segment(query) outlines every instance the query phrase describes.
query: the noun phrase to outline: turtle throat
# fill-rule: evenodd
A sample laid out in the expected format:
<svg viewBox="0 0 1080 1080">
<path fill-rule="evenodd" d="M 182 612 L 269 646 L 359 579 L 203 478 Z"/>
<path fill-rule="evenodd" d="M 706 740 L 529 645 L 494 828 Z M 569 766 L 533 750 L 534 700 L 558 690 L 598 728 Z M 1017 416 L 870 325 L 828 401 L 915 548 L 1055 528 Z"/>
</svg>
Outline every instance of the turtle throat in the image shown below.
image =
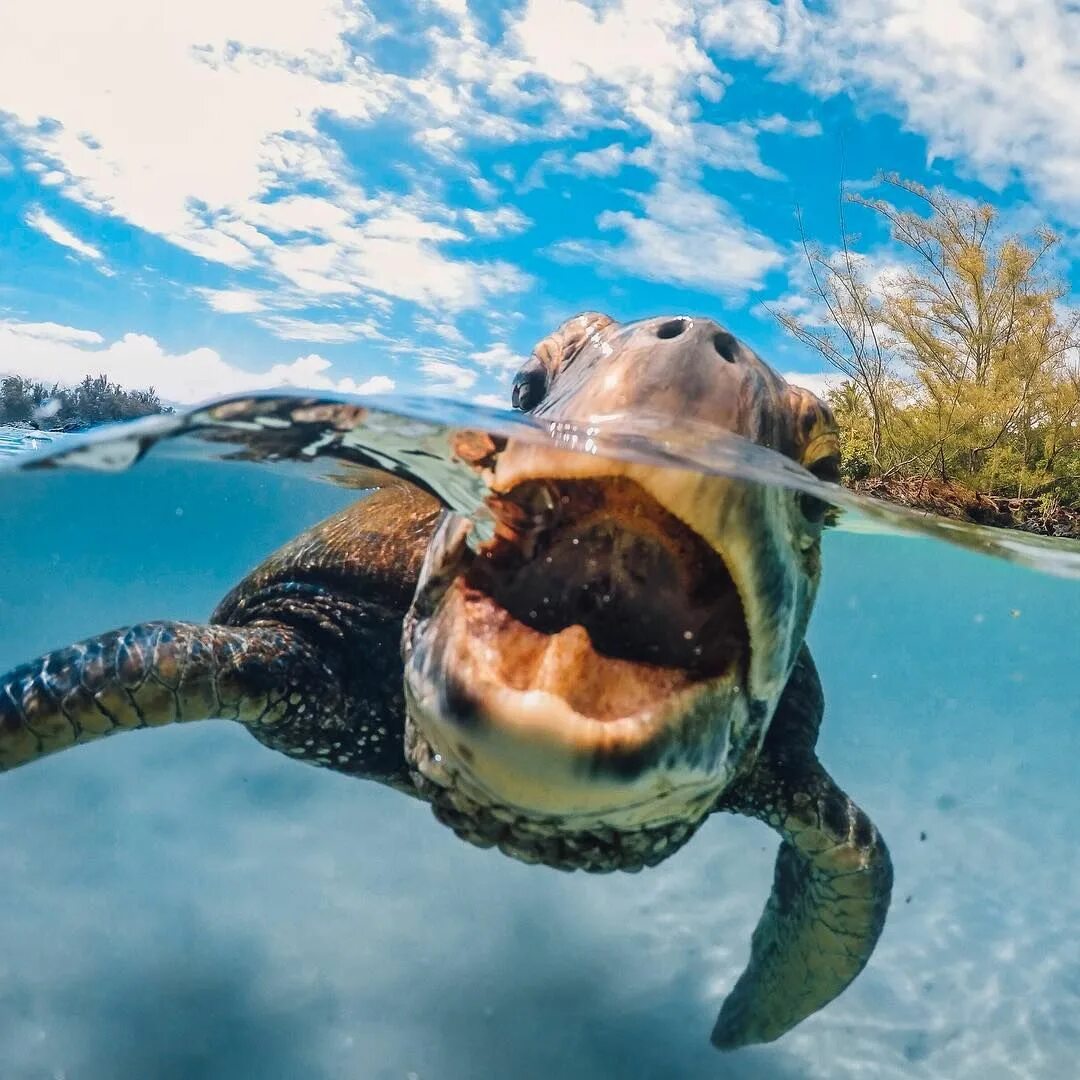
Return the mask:
<svg viewBox="0 0 1080 1080">
<path fill-rule="evenodd" d="M 488 679 L 510 691 L 552 694 L 580 716 L 607 722 L 654 710 L 673 695 L 697 683 L 736 673 L 744 677 L 749 645 L 746 620 L 735 584 L 721 555 L 631 480 L 616 477 L 523 485 L 492 503 L 500 526 L 494 539 L 476 555 L 446 596 L 470 642 L 470 682 L 477 690 Z"/>
</svg>

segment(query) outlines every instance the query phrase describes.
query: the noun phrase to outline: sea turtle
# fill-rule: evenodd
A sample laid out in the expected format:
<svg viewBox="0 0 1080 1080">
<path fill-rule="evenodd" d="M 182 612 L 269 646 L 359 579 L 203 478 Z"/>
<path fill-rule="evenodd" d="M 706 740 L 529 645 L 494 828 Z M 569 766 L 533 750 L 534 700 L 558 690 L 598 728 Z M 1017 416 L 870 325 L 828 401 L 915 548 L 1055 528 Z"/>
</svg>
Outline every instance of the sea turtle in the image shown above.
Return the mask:
<svg viewBox="0 0 1080 1080">
<path fill-rule="evenodd" d="M 864 967 L 884 924 L 893 877 L 886 846 L 867 816 L 837 786 L 814 755 L 824 698 L 803 638 L 818 584 L 823 504 L 805 493 L 512 440 L 486 463 L 496 526 L 490 540 L 466 543 L 470 525 L 416 486 L 395 480 L 293 540 L 251 573 L 219 605 L 207 625 L 148 621 L 57 651 L 0 676 L 0 767 L 9 768 L 112 732 L 216 716 L 240 721 L 261 743 L 304 761 L 384 783 L 429 802 L 437 818 L 469 842 L 563 870 L 636 870 L 661 862 L 683 845 L 712 812 L 727 811 L 760 818 L 781 834 L 772 892 L 753 937 L 749 964 L 721 1009 L 712 1040 L 723 1050 L 773 1040 L 838 995 Z M 831 412 L 813 394 L 788 384 L 736 338 L 708 319 L 655 318 L 622 325 L 594 312 L 571 318 L 538 346 L 513 383 L 514 406 L 553 422 L 646 411 L 669 422 L 707 421 L 788 456 L 823 478 L 836 478 L 839 446 Z"/>
</svg>

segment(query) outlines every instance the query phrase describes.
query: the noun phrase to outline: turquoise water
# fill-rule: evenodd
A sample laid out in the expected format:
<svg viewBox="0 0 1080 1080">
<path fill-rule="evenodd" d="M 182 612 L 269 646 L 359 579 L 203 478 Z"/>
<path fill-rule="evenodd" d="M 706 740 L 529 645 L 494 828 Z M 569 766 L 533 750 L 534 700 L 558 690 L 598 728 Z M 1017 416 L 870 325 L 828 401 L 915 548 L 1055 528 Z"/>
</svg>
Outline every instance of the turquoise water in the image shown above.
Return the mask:
<svg viewBox="0 0 1080 1080">
<path fill-rule="evenodd" d="M 777 838 L 761 824 L 718 815 L 674 858 L 639 875 L 566 875 L 467 847 L 434 820 L 427 807 L 376 786 L 298 764 L 261 747 L 243 731 L 218 722 L 134 734 L 67 752 L 0 777 L 0 835 L 7 914 L 0 935 L 0 1076 L 7 1077 L 482 1077 L 969 1078 L 1074 1076 L 1080 1044 L 1080 873 L 1074 836 L 1080 814 L 1079 583 L 919 536 L 831 529 L 825 542 L 823 586 L 809 634 L 828 698 L 819 753 L 835 777 L 871 815 L 890 845 L 897 876 L 888 924 L 868 967 L 844 995 L 777 1043 L 720 1057 L 707 1041 L 720 1002 L 744 964 L 752 930 L 770 886 Z M 157 617 L 203 619 L 226 589 L 276 545 L 356 496 L 284 468 L 150 456 L 130 470 L 107 475 L 61 471 L 0 475 L 0 669 L 111 626 Z"/>
</svg>

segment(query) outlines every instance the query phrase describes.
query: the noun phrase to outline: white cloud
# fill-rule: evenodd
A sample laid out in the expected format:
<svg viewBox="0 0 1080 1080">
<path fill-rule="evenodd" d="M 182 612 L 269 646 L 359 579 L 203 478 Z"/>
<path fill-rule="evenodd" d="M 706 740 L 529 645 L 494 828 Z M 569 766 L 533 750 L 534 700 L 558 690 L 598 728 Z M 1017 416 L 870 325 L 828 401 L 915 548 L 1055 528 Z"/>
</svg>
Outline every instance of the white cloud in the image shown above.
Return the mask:
<svg viewBox="0 0 1080 1080">
<path fill-rule="evenodd" d="M 820 261 L 812 271 L 801 247 L 793 247 L 786 262 L 787 291 L 775 299 L 758 306 L 754 311 L 755 316 L 772 318 L 778 312 L 791 315 L 807 328 L 836 330 L 836 326 L 828 305 L 818 293 L 819 284 L 828 290 L 837 284 Z M 895 291 L 896 284 L 911 272 L 920 269 L 913 260 L 906 265 L 901 259 L 910 253 L 896 247 L 883 246 L 861 251 L 850 247 L 846 253 L 842 249 L 813 247 L 815 258 L 845 271 L 850 261 L 850 270 L 867 288 L 871 297 L 879 304 Z M 879 340 L 884 341 L 891 336 L 884 325 L 878 323 Z"/>
<path fill-rule="evenodd" d="M 624 242 L 614 245 L 567 243 L 555 246 L 554 253 L 568 259 L 594 258 L 634 277 L 675 283 L 709 292 L 730 294 L 760 287 L 766 274 L 783 262 L 779 251 L 769 238 L 746 227 L 722 200 L 699 189 L 682 187 L 672 181 L 662 180 L 651 193 L 642 197 L 643 217 L 628 211 L 607 211 L 598 218 L 601 228 L 624 233 Z"/>
<path fill-rule="evenodd" d="M 436 7 L 440 8 L 446 13 L 460 17 L 467 15 L 467 7 L 466 0 L 432 0 Z"/>
<path fill-rule="evenodd" d="M 569 164 L 566 152 L 562 150 L 548 150 L 540 155 L 526 172 L 517 188 L 518 193 L 525 193 L 545 185 L 545 174 L 549 172 L 560 173 L 569 173 L 573 171 Z M 506 178 L 509 183 L 512 178 L 508 175 Z"/>
<path fill-rule="evenodd" d="M 47 214 L 39 207 L 34 207 L 26 214 L 25 221 L 32 228 L 41 233 L 57 244 L 73 250 L 78 254 L 95 261 L 103 258 L 102 252 L 97 248 L 83 241 L 63 225 Z"/>
<path fill-rule="evenodd" d="M 315 354 L 300 357 L 291 363 L 273 365 L 269 370 L 250 372 L 228 363 L 213 349 L 199 348 L 180 354 L 170 354 L 152 337 L 131 332 L 106 345 L 98 333 L 55 324 L 24 323 L 8 320 L 0 323 L 0 372 L 63 384 L 74 384 L 88 374 L 102 374 L 128 388 L 144 388 L 152 385 L 164 400 L 187 403 L 219 395 L 282 386 L 370 393 L 393 388 L 392 380 L 380 375 L 361 384 L 350 378 L 333 379 L 329 374 L 330 362 Z"/>
<path fill-rule="evenodd" d="M 345 331 L 301 327 L 292 313 L 333 298 L 346 319 L 364 321 L 352 307 L 405 301 L 444 315 L 489 306 L 499 297 L 528 288 L 531 278 L 507 262 L 469 260 L 459 249 L 472 238 L 511 236 L 532 224 L 516 207 L 453 211 L 428 194 L 396 195 L 365 191 L 343 148 L 319 122 L 322 116 L 360 126 L 388 113 L 475 189 L 494 199 L 498 194 L 463 151 L 468 143 L 576 136 L 598 127 L 625 134 L 599 149 L 542 154 L 537 165 L 590 177 L 612 176 L 629 163 L 655 172 L 659 191 L 699 202 L 701 223 L 720 224 L 732 271 L 711 262 L 699 270 L 678 250 L 690 236 L 658 197 L 643 196 L 641 214 L 607 213 L 598 224 L 627 232 L 624 245 L 577 244 L 577 253 L 641 272 L 643 254 L 662 255 L 644 277 L 725 290 L 756 280 L 772 256 L 728 206 L 708 208 L 709 196 L 696 187 L 703 167 L 738 169 L 769 179 L 780 175 L 762 160 L 756 140 L 761 130 L 810 135 L 813 124 L 775 117 L 717 125 L 698 122 L 696 94 L 716 101 L 729 81 L 702 47 L 700 11 L 691 0 L 611 0 L 606 6 L 574 0 L 531 0 L 505 15 L 505 33 L 490 42 L 460 0 L 445 0 L 451 20 L 437 18 L 425 33 L 430 63 L 409 79 L 373 67 L 370 43 L 395 27 L 377 22 L 359 0 L 321 0 L 268 13 L 259 0 L 194 0 L 172 19 L 156 21 L 138 0 L 103 0 L 92 9 L 69 11 L 62 0 L 23 1 L 0 11 L 0 98 L 31 167 L 57 181 L 64 196 L 141 227 L 201 257 L 263 276 L 258 288 L 203 289 L 200 294 L 217 312 L 261 314 L 284 335 L 318 341 L 344 340 Z M 717 41 L 732 32 L 713 12 L 704 22 Z M 418 169 L 412 178 L 417 193 L 432 190 Z M 760 33 L 740 48 L 760 48 Z"/>
<path fill-rule="evenodd" d="M 717 4 L 703 17 L 701 29 L 704 38 L 708 43 L 723 44 L 736 56 L 745 56 L 774 50 L 779 46 L 781 35 L 781 20 L 775 6 L 765 0 L 728 0 L 723 3 Z"/>
<path fill-rule="evenodd" d="M 462 215 L 477 235 L 488 237 L 503 235 L 512 235 L 522 232 L 532 224 L 531 220 L 515 207 L 509 206 L 501 206 L 493 210 L 483 211 L 468 209 L 462 211 Z"/>
<path fill-rule="evenodd" d="M 266 310 L 266 305 L 260 294 L 252 290 L 240 289 L 223 289 L 197 288 L 196 292 L 203 297 L 213 310 L 224 313 L 235 314 L 257 313 Z"/>
<path fill-rule="evenodd" d="M 551 82 L 562 113 L 584 120 L 615 101 L 617 108 L 651 131 L 662 136 L 676 131 L 689 113 L 686 92 L 700 76 L 712 75 L 716 69 L 695 38 L 690 5 L 672 0 L 617 0 L 600 10 L 575 0 L 529 0 L 520 18 L 512 24 L 508 35 L 534 76 Z"/>
<path fill-rule="evenodd" d="M 124 219 L 207 258 L 239 266 L 252 260 L 250 247 L 221 227 L 260 195 L 278 172 L 272 138 L 286 132 L 324 165 L 331 152 L 314 126 L 315 113 L 324 109 L 350 119 L 368 119 L 386 106 L 386 80 L 350 61 L 340 35 L 364 22 L 363 9 L 332 0 L 267 9 L 255 0 L 192 0 L 163 20 L 138 0 L 105 0 L 93 8 L 46 0 L 33 3 L 9 3 L 0 8 L 0 98 L 23 147 L 66 175 L 65 194 L 93 208 Z"/>
<path fill-rule="evenodd" d="M 393 391 L 396 385 L 393 379 L 384 375 L 376 375 L 356 385 L 352 392 L 358 394 L 366 394 L 388 393 Z"/>
<path fill-rule="evenodd" d="M 525 358 L 518 354 L 505 343 L 500 342 L 492 345 L 487 349 L 483 351 L 472 353 L 469 358 L 487 370 L 492 370 L 504 374 L 515 371 L 525 363 Z"/>
<path fill-rule="evenodd" d="M 505 395 L 486 393 L 476 396 L 472 399 L 477 405 L 509 411 L 511 411 L 511 406 Z"/>
<path fill-rule="evenodd" d="M 320 322 L 285 316 L 268 316 L 257 320 L 259 324 L 281 339 L 328 343 L 344 343 L 357 340 L 361 338 L 372 339 L 383 338 L 382 334 L 371 320 L 360 322 Z"/>
<path fill-rule="evenodd" d="M 824 399 L 828 391 L 837 387 L 846 380 L 839 373 L 819 372 L 815 373 L 799 372 L 785 372 L 782 377 L 790 384 L 807 389 Z"/>
<path fill-rule="evenodd" d="M 421 372 L 431 380 L 430 389 L 436 393 L 458 393 L 466 391 L 474 385 L 478 376 L 476 372 L 460 364 L 440 359 L 423 359 L 419 365 Z"/>
<path fill-rule="evenodd" d="M 798 121 L 779 114 L 773 114 L 756 121 L 754 125 L 758 130 L 775 134 L 791 135 L 796 137 L 807 138 L 820 136 L 823 131 L 821 124 L 815 120 L 806 120 Z"/>
<path fill-rule="evenodd" d="M 726 260 L 696 260 L 687 250 L 694 226 L 684 228 L 676 219 L 681 209 L 666 206 L 661 197 L 643 196 L 641 214 L 606 213 L 597 220 L 601 228 L 622 228 L 629 236 L 626 244 L 612 245 L 569 238 L 548 250 L 581 261 L 598 261 L 651 279 L 728 292 L 756 286 L 779 257 L 765 238 L 747 228 L 731 205 L 720 205 L 700 186 L 703 168 L 738 170 L 766 179 L 780 179 L 780 173 L 763 160 L 757 140 L 762 131 L 808 136 L 820 130 L 813 121 L 793 121 L 777 116 L 714 125 L 698 121 L 697 93 L 717 101 L 731 77 L 718 70 L 701 45 L 698 7 L 687 0 L 614 0 L 602 5 L 569 0 L 528 0 L 519 12 L 507 15 L 506 32 L 498 47 L 488 45 L 472 30 L 453 40 L 440 31 L 433 34 L 434 60 L 425 75 L 424 91 L 443 125 L 467 138 L 475 133 L 487 102 L 493 101 L 508 115 L 527 109 L 537 116 L 530 137 L 567 138 L 598 127 L 625 132 L 627 137 L 592 150 L 548 149 L 539 154 L 519 186 L 521 193 L 543 185 L 546 173 L 564 173 L 590 178 L 614 176 L 629 164 L 656 174 L 656 192 L 675 195 L 683 205 L 697 201 L 697 224 L 722 227 L 716 235 L 727 250 Z"/>
<path fill-rule="evenodd" d="M 580 152 L 569 156 L 562 150 L 546 151 L 535 161 L 522 183 L 521 191 L 543 186 L 545 173 L 565 173 L 580 177 L 607 177 L 616 175 L 627 165 L 637 166 L 670 177 L 678 177 L 683 186 L 699 174 L 702 166 L 718 169 L 748 172 L 763 179 L 781 179 L 783 175 L 763 161 L 757 139 L 761 131 L 803 135 L 820 134 L 820 128 L 814 121 L 796 122 L 775 114 L 756 122 L 740 121 L 723 124 L 689 122 L 659 139 L 631 149 L 614 142 L 596 150 Z"/>
<path fill-rule="evenodd" d="M 459 160 L 458 164 L 465 174 L 470 185 L 477 196 L 489 202 L 496 200 L 499 196 L 499 190 L 497 186 L 482 176 L 476 164 L 471 162 L 464 162 Z"/>
<path fill-rule="evenodd" d="M 680 148 L 688 157 L 694 157 L 712 168 L 739 171 L 745 171 L 764 179 L 780 179 L 783 175 L 762 161 L 757 141 L 758 129 L 748 121 L 722 125 L 698 123 L 689 126 L 679 142 L 683 144 Z"/>
<path fill-rule="evenodd" d="M 545 178 L 548 173 L 573 175 L 577 177 L 604 178 L 616 175 L 629 163 L 649 168 L 654 162 L 648 147 L 639 147 L 631 151 L 616 142 L 595 150 L 581 151 L 569 156 L 565 150 L 548 150 L 541 154 L 533 163 L 519 185 L 518 192 L 523 193 L 545 185 Z"/>
<path fill-rule="evenodd" d="M 275 364 L 268 372 L 255 374 L 251 388 L 259 386 L 266 388 L 289 386 L 307 389 L 318 389 L 349 393 L 376 393 L 394 390 L 395 382 L 387 376 L 377 375 L 359 384 L 352 378 L 333 379 L 327 373 L 331 366 L 331 362 L 313 353 L 296 359 L 290 364 Z"/>
<path fill-rule="evenodd" d="M 954 154 L 991 181 L 1021 171 L 1059 199 L 1080 201 L 1080 114 L 1072 107 L 1074 79 L 1065 42 L 1076 36 L 1079 15 L 1054 0 L 965 0 L 942 9 L 930 0 L 908 0 L 884 13 L 870 0 L 808 5 L 801 0 L 731 0 L 706 6 L 690 0 L 528 0 L 504 13 L 502 35 L 483 30 L 462 0 L 432 0 L 422 8 L 436 19 L 423 33 L 428 66 L 411 78 L 377 70 L 370 59 L 375 38 L 401 29 L 377 23 L 360 0 L 318 0 L 270 12 L 257 0 L 195 0 L 163 23 L 136 0 L 102 0 L 90 10 L 51 0 L 0 7 L 0 98 L 29 169 L 87 207 L 124 219 L 203 257 L 263 276 L 257 287 L 200 290 L 217 312 L 261 315 L 284 337 L 342 341 L 371 314 L 402 300 L 433 311 L 433 325 L 451 327 L 454 312 L 495 307 L 498 298 L 529 287 L 529 277 L 506 262 L 471 260 L 460 251 L 472 238 L 507 236 L 531 225 L 519 209 L 455 210 L 439 203 L 421 167 L 409 174 L 416 194 L 403 196 L 368 190 L 320 117 L 360 126 L 388 115 L 487 199 L 498 194 L 466 152 L 476 142 L 569 139 L 603 131 L 584 151 L 573 145 L 540 153 L 524 187 L 551 171 L 604 179 L 631 165 L 652 171 L 656 182 L 634 211 L 610 210 L 597 220 L 613 241 L 563 240 L 551 249 L 564 257 L 591 260 L 642 277 L 725 294 L 756 287 L 780 258 L 772 244 L 701 187 L 702 168 L 737 169 L 766 179 L 780 176 L 758 147 L 760 136 L 812 137 L 822 130 L 816 120 L 770 115 L 711 124 L 701 121 L 697 97 L 718 100 L 731 80 L 707 51 L 753 57 L 822 94 L 848 89 L 865 105 L 886 102 L 930 138 L 933 152 Z M 329 329 L 293 314 L 330 298 L 344 321 Z"/>
<path fill-rule="evenodd" d="M 0 324 L 0 332 L 8 331 L 30 339 L 60 343 L 79 344 L 101 344 L 105 339 L 97 332 L 75 328 L 52 322 L 31 323 L 14 320 L 2 320 Z"/>
<path fill-rule="evenodd" d="M 969 0 L 943 5 L 935 0 L 912 0 L 884 7 L 873 0 L 845 0 L 811 8 L 801 0 L 737 0 L 713 11 L 702 24 L 708 42 L 775 65 L 780 75 L 799 80 L 823 96 L 848 91 L 862 107 L 898 111 L 910 129 L 927 137 L 931 157 L 946 155 L 990 184 L 1000 185 L 1018 174 L 1044 196 L 1074 215 L 1080 210 L 1080 113 L 1077 109 L 1077 44 L 1080 40 L 1080 8 L 1057 0 Z"/>
<path fill-rule="evenodd" d="M 467 340 L 460 330 L 451 323 L 438 321 L 422 315 L 414 319 L 414 325 L 418 331 L 436 336 L 450 344 L 462 346 L 466 344 Z"/>
<path fill-rule="evenodd" d="M 463 139 L 461 133 L 448 125 L 443 125 L 436 127 L 422 129 L 415 134 L 414 140 L 424 146 L 429 153 L 446 158 L 463 145 Z"/>
<path fill-rule="evenodd" d="M 582 175 L 600 177 L 612 176 L 619 172 L 627 161 L 628 153 L 620 144 L 610 144 L 596 150 L 579 152 L 571 157 L 571 165 Z"/>
<path fill-rule="evenodd" d="M 502 262 L 475 262 L 448 257 L 438 250 L 438 243 L 465 239 L 457 229 L 426 218 L 406 207 L 384 204 L 361 223 L 337 223 L 313 232 L 317 238 L 275 248 L 270 257 L 273 266 L 298 292 L 318 296 L 343 296 L 366 297 L 372 290 L 426 307 L 452 311 L 484 305 L 491 297 L 525 288 L 531 279 L 512 265 Z"/>
<path fill-rule="evenodd" d="M 336 203 L 322 197 L 296 194 L 257 203 L 249 207 L 250 220 L 257 227 L 280 234 L 317 234 L 346 225 L 352 220 L 353 215 L 375 207 L 377 203 L 366 198 L 359 189 L 349 191 L 347 200 L 344 192 L 339 194 Z M 282 171 L 293 171 L 282 166 Z"/>
<path fill-rule="evenodd" d="M 269 11 L 257 0 L 194 0 L 162 21 L 137 0 L 103 0 L 92 9 L 56 0 L 0 5 L 0 96 L 11 132 L 45 182 L 59 181 L 62 194 L 96 211 L 125 220 L 205 259 L 265 274 L 279 291 L 283 277 L 291 294 L 311 303 L 330 295 L 361 298 L 379 294 L 431 307 L 461 310 L 525 285 L 525 275 L 503 264 L 470 262 L 441 252 L 440 244 L 466 238 L 438 219 L 451 213 L 431 202 L 421 214 L 399 204 L 408 200 L 368 197 L 359 186 L 339 144 L 321 131 L 317 120 L 325 114 L 354 124 L 371 121 L 395 102 L 404 121 L 417 118 L 415 95 L 404 79 L 373 69 L 363 43 L 375 24 L 363 5 L 353 0 L 319 0 Z M 227 288 L 203 295 L 220 311 L 255 311 L 253 295 Z M 510 208 L 476 219 L 475 228 L 493 233 L 521 227 L 520 215 Z M 321 187 L 317 193 L 280 195 L 298 182 Z M 273 292 L 265 289 L 258 302 L 268 307 Z"/>
</svg>

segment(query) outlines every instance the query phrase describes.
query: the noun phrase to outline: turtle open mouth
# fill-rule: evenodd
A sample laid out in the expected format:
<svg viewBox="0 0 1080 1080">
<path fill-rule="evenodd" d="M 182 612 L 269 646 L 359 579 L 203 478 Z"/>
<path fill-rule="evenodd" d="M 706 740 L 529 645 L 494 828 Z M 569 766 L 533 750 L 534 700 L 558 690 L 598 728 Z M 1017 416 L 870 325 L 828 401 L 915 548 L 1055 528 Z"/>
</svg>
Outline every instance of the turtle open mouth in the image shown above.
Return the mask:
<svg viewBox="0 0 1080 1080">
<path fill-rule="evenodd" d="M 474 688 L 476 678 L 521 693 L 532 691 L 554 695 L 579 716 L 602 722 L 643 715 L 683 689 L 733 672 L 744 676 L 749 653 L 747 624 L 737 589 L 722 557 L 702 538 L 665 509 L 636 483 L 623 477 L 524 483 L 491 503 L 500 526 L 495 537 L 476 556 L 444 597 L 465 632 L 458 639 L 469 644 L 464 664 Z"/>
</svg>

